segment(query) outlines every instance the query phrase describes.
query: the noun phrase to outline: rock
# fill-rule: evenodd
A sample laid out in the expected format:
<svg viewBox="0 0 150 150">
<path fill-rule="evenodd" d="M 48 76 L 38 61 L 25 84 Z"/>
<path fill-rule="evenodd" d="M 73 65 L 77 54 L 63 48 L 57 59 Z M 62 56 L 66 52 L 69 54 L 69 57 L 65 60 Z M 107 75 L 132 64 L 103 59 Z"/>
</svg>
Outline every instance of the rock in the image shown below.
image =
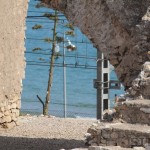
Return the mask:
<svg viewBox="0 0 150 150">
<path fill-rule="evenodd" d="M 12 119 L 12 121 L 17 121 L 18 115 L 17 117 L 15 113 L 13 113 L 10 115 Z"/>
<path fill-rule="evenodd" d="M 91 146 L 87 149 L 90 150 L 102 150 L 101 147 L 97 146 Z M 103 148 L 103 150 L 104 150 L 104 149 Z"/>
<path fill-rule="evenodd" d="M 5 123 L 3 124 L 4 128 L 12 129 L 13 128 L 16 126 L 15 122 L 11 122 L 9 123 Z"/>
<path fill-rule="evenodd" d="M 19 101 L 21 100 L 17 101 L 16 108 L 19 109 L 21 108 L 21 101 Z"/>
<path fill-rule="evenodd" d="M 150 62 L 146 62 L 143 66 L 143 70 L 144 72 L 147 71 L 149 72 L 150 70 Z"/>
<path fill-rule="evenodd" d="M 5 115 L 3 113 L 0 113 L 0 118 L 1 118 Z"/>
<path fill-rule="evenodd" d="M 142 112 L 150 114 L 150 108 L 140 108 L 140 112 L 141 110 Z"/>
<path fill-rule="evenodd" d="M 115 140 L 116 139 L 119 137 L 117 133 L 115 132 L 114 131 L 111 135 L 111 138 Z"/>
<path fill-rule="evenodd" d="M 20 113 L 20 110 L 16 109 L 16 117 L 19 117 Z"/>
<path fill-rule="evenodd" d="M 10 111 L 5 111 L 4 114 L 6 116 L 10 116 Z"/>
<path fill-rule="evenodd" d="M 109 122 L 113 121 L 113 118 L 116 112 L 116 110 L 114 109 L 112 110 L 105 110 L 103 113 L 103 118 L 104 120 Z"/>
<path fill-rule="evenodd" d="M 143 147 L 135 147 L 132 149 L 137 150 L 147 150 Z"/>
<path fill-rule="evenodd" d="M 17 109 L 11 109 L 12 114 L 13 113 L 16 113 Z"/>
<path fill-rule="evenodd" d="M 16 103 L 12 103 L 10 107 L 12 108 L 10 109 L 16 109 L 17 108 L 17 104 Z"/>
<path fill-rule="evenodd" d="M 102 130 L 102 137 L 105 139 L 109 139 L 111 137 L 111 133 L 106 129 L 107 130 Z"/>
<path fill-rule="evenodd" d="M 0 107 L 0 112 L 4 112 L 5 111 L 4 107 Z"/>
<path fill-rule="evenodd" d="M 5 110 L 10 110 L 11 109 L 10 105 L 6 105 L 8 106 L 5 106 Z"/>
<path fill-rule="evenodd" d="M 0 118 L 0 124 L 3 124 L 4 122 L 3 118 Z"/>
<path fill-rule="evenodd" d="M 4 122 L 8 123 L 12 121 L 11 116 L 4 116 L 3 118 L 3 122 Z"/>
<path fill-rule="evenodd" d="M 84 137 L 86 138 L 91 137 L 91 134 L 90 133 L 86 133 Z"/>
<path fill-rule="evenodd" d="M 16 123 L 16 126 L 20 126 L 21 124 L 22 123 L 18 121 L 14 122 Z"/>
<path fill-rule="evenodd" d="M 145 146 L 145 150 L 150 150 L 150 143 L 146 143 Z"/>
<path fill-rule="evenodd" d="M 150 125 L 150 120 L 149 122 L 150 114 L 150 102 L 149 100 L 145 100 L 143 99 L 141 100 L 131 100 L 124 102 L 125 103 L 121 105 L 116 108 L 117 112 L 117 116 L 116 114 L 115 119 L 123 120 L 121 121 L 123 122 L 127 122 L 133 124 L 145 124 Z"/>
</svg>

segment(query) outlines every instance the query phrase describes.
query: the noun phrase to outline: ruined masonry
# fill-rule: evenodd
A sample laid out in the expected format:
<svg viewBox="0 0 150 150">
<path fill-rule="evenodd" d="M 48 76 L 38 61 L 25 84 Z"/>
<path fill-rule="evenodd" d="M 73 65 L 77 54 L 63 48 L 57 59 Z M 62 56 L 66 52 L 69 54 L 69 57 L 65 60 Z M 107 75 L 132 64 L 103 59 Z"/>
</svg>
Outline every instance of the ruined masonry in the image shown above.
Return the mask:
<svg viewBox="0 0 150 150">
<path fill-rule="evenodd" d="M 150 100 L 134 100 L 130 101 L 118 102 L 116 108 L 116 113 L 115 113 L 113 121 L 108 122 L 105 120 L 102 122 L 98 122 L 92 125 L 88 130 L 86 136 L 86 142 L 88 145 L 95 146 L 100 146 L 107 147 L 108 150 L 112 150 L 111 147 L 112 146 L 117 149 L 120 150 L 122 146 L 122 148 L 127 148 L 141 150 L 149 150 L 150 148 Z"/>
<path fill-rule="evenodd" d="M 122 82 L 132 98 L 141 98 L 150 99 L 150 36 L 150 0 L 42 0 L 46 5 L 48 7 L 52 7 L 57 9 L 63 12 L 69 20 L 71 22 L 75 25 L 79 27 L 84 34 L 91 40 L 96 48 L 104 53 L 105 57 L 109 59 L 111 64 L 114 66 L 119 79 Z M 146 72 L 143 70 L 143 66 L 147 67 Z"/>
<path fill-rule="evenodd" d="M 116 108 L 112 111 L 108 111 L 105 120 L 93 124 L 88 130 L 86 136 L 86 144 L 90 145 L 89 150 L 119 150 L 124 149 L 145 150 L 150 150 L 150 0 L 80 0 L 42 0 L 45 6 L 56 9 L 63 12 L 69 20 L 70 22 L 79 27 L 84 34 L 87 35 L 97 49 L 103 52 L 105 57 L 109 59 L 111 64 L 115 67 L 116 72 L 120 80 L 124 85 L 127 92 L 128 92 L 124 100 L 119 100 L 116 104 Z M 112 113 L 108 114 L 113 111 L 116 113 Z"/>
<path fill-rule="evenodd" d="M 16 125 L 17 123 L 17 118 L 19 115 L 21 104 L 22 79 L 24 78 L 25 70 L 24 72 L 25 66 L 24 53 L 25 49 L 24 45 L 25 31 L 25 20 L 27 9 L 27 0 L 6 0 L 8 1 L 3 0 L 2 2 L 1 0 L 0 19 L 0 124 L 3 124 L 4 127 L 12 127 Z"/>
</svg>

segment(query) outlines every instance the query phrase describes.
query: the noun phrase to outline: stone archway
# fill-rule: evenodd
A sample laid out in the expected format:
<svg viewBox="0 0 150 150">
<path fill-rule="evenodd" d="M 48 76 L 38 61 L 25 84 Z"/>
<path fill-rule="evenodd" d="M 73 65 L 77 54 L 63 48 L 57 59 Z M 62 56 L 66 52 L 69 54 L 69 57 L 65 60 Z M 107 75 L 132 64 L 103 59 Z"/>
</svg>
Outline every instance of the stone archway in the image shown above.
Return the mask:
<svg viewBox="0 0 150 150">
<path fill-rule="evenodd" d="M 111 64 L 115 67 L 117 74 L 120 80 L 133 98 L 141 97 L 149 99 L 150 95 L 149 88 L 150 90 L 150 61 L 150 36 L 150 0 L 133 1 L 129 0 L 123 1 L 125 0 L 93 0 L 95 1 L 89 0 L 41 0 L 48 7 L 54 8 L 59 10 L 63 12 L 66 16 L 70 22 L 79 27 L 84 34 L 94 43 L 97 49 L 103 51 L 104 55 L 109 59 Z"/>
</svg>

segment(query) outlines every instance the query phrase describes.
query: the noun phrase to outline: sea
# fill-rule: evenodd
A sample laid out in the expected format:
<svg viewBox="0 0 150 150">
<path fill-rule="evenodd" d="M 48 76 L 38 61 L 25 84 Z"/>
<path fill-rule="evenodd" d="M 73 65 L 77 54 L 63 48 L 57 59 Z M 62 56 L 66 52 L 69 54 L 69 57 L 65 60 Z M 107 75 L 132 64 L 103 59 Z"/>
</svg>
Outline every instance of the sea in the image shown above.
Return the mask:
<svg viewBox="0 0 150 150">
<path fill-rule="evenodd" d="M 97 52 L 96 48 L 94 48 L 92 43 L 88 39 L 77 27 L 74 27 L 73 36 L 67 33 L 72 30 L 66 25 L 70 24 L 62 13 L 58 12 L 57 32 L 57 36 L 65 38 L 64 43 L 58 43 L 59 50 L 60 56 L 55 59 L 53 79 L 50 102 L 49 107 L 49 115 L 52 115 L 60 117 L 64 117 L 64 71 L 64 67 L 63 63 L 65 60 L 66 68 L 66 76 L 65 74 L 66 82 L 66 111 L 67 117 L 71 117 L 75 118 L 80 117 L 96 118 L 96 90 L 93 86 L 93 79 L 96 79 Z M 47 90 L 48 78 L 50 66 L 50 61 L 52 45 L 54 22 L 51 18 L 44 17 L 44 14 L 47 13 L 54 14 L 54 10 L 43 7 L 37 8 L 38 1 L 30 0 L 29 5 L 28 12 L 26 20 L 26 35 L 25 44 L 26 50 L 25 54 L 26 62 L 25 78 L 23 82 L 22 101 L 21 112 L 25 114 L 30 114 L 37 115 L 42 114 L 42 105 L 38 99 L 37 95 L 44 101 L 46 96 Z M 114 96 L 115 94 L 119 95 L 124 94 L 124 88 L 122 85 L 121 89 L 117 90 L 109 89 L 109 100 L 110 108 L 114 108 Z M 110 80 L 118 80 L 115 72 L 112 66 L 110 68 Z M 76 47 L 76 51 L 70 51 L 66 48 L 68 44 L 68 39 Z M 32 29 L 35 25 L 39 25 L 42 27 L 39 29 Z M 63 54 L 65 50 L 65 55 Z"/>
</svg>

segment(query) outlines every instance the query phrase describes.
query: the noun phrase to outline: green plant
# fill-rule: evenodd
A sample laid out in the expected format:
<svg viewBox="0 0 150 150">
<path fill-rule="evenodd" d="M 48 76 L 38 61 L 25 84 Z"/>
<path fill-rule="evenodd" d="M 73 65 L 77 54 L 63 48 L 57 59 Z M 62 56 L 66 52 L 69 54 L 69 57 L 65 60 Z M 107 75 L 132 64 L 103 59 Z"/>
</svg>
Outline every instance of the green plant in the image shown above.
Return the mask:
<svg viewBox="0 0 150 150">
<path fill-rule="evenodd" d="M 42 25 L 37 24 L 33 26 L 32 29 L 35 30 L 43 28 L 42 27 Z"/>
<path fill-rule="evenodd" d="M 43 50 L 39 47 L 35 48 L 33 48 L 32 51 L 34 51 Z"/>
<path fill-rule="evenodd" d="M 74 30 L 74 26 L 70 23 L 69 23 L 65 25 L 66 27 L 72 29 L 70 30 Z"/>
<path fill-rule="evenodd" d="M 64 41 L 64 38 L 62 37 L 56 36 L 56 39 L 57 43 L 60 43 Z"/>
<path fill-rule="evenodd" d="M 48 43 L 52 42 L 51 38 L 44 38 L 44 40 L 43 38 L 44 42 L 48 42 Z"/>
<path fill-rule="evenodd" d="M 46 13 L 42 16 L 46 17 L 51 20 L 58 20 L 58 16 L 48 13 Z"/>
<path fill-rule="evenodd" d="M 74 31 L 66 31 L 65 33 L 66 35 L 75 36 L 75 35 Z"/>
</svg>

